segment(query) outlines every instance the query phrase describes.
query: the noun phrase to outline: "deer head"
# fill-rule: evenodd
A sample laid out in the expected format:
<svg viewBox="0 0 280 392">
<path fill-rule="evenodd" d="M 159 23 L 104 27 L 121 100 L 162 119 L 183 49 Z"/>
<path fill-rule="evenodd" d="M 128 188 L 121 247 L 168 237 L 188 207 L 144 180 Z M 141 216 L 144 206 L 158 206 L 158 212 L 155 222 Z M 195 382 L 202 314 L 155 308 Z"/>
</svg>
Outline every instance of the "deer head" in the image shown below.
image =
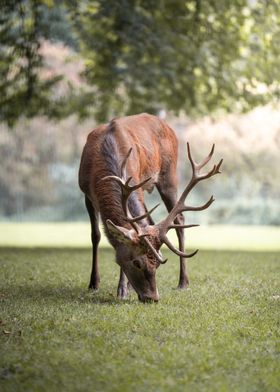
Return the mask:
<svg viewBox="0 0 280 392">
<path fill-rule="evenodd" d="M 160 251 L 161 246 L 164 244 L 173 252 L 180 257 L 189 258 L 194 256 L 198 250 L 188 254 L 177 249 L 170 241 L 167 236 L 168 230 L 181 228 L 183 229 L 193 227 L 199 225 L 183 225 L 176 223 L 176 219 L 181 212 L 190 211 L 200 211 L 206 209 L 212 204 L 214 200 L 213 195 L 204 205 L 196 207 L 192 207 L 185 204 L 186 198 L 195 185 L 201 181 L 220 173 L 220 169 L 223 159 L 207 173 L 202 174 L 201 169 L 209 162 L 213 155 L 214 151 L 214 144 L 209 154 L 201 163 L 197 163 L 192 159 L 189 143 L 187 143 L 188 157 L 190 161 L 192 169 L 192 177 L 178 200 L 166 218 L 157 224 L 153 225 L 147 224 L 143 224 L 143 219 L 148 218 L 158 205 L 141 216 L 132 217 L 128 207 L 128 201 L 131 193 L 144 186 L 152 178 L 148 178 L 138 184 L 130 185 L 132 181 L 132 177 L 126 178 L 126 165 L 132 150 L 131 147 L 121 165 L 121 177 L 115 176 L 107 176 L 102 179 L 107 180 L 115 181 L 120 185 L 122 193 L 122 207 L 130 228 L 118 226 L 108 219 L 106 223 L 108 230 L 117 240 L 121 244 L 117 253 L 117 259 L 122 256 L 124 260 L 129 260 L 122 267 L 130 282 L 138 294 L 140 301 L 152 300 L 157 301 L 159 297 L 156 285 L 155 274 L 159 265 L 166 263 L 167 259 L 164 259 Z"/>
</svg>

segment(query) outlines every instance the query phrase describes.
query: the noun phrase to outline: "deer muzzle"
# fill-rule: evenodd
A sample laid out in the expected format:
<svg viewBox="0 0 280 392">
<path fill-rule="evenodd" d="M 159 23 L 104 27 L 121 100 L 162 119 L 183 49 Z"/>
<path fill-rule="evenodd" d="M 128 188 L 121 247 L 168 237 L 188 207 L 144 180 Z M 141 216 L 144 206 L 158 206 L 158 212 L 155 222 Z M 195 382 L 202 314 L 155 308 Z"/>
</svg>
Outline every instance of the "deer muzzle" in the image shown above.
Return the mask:
<svg viewBox="0 0 280 392">
<path fill-rule="evenodd" d="M 138 299 L 142 302 L 147 303 L 158 302 L 160 297 L 159 296 L 158 289 L 156 289 L 156 292 L 148 295 L 147 294 L 141 295 L 143 294 L 138 294 Z"/>
</svg>

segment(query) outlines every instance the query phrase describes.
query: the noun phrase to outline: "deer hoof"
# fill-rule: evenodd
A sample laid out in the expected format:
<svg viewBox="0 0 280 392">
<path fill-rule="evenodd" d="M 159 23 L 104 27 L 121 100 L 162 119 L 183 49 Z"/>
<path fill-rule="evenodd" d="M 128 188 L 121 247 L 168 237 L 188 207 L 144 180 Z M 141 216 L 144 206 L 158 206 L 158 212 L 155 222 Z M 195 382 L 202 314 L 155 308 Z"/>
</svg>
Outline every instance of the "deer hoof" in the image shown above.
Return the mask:
<svg viewBox="0 0 280 392">
<path fill-rule="evenodd" d="M 120 299 L 122 299 L 122 300 L 127 298 L 128 292 L 128 291 L 127 287 L 119 286 L 121 287 L 118 287 L 117 293 L 117 297 Z"/>
<path fill-rule="evenodd" d="M 178 290 L 187 289 L 188 289 L 189 285 L 189 283 L 187 282 L 180 282 L 177 287 Z"/>
<path fill-rule="evenodd" d="M 89 290 L 96 291 L 99 289 L 99 282 L 97 283 L 93 283 L 91 282 L 88 287 Z"/>
</svg>

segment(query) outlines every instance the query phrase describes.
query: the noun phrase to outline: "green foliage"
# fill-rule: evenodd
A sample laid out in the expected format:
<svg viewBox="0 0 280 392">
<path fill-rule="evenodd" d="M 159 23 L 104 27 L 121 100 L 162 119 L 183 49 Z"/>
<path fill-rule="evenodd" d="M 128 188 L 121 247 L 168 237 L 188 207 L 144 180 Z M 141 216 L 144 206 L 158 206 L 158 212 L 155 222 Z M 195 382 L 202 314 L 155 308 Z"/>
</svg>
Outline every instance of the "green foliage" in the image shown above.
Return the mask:
<svg viewBox="0 0 280 392">
<path fill-rule="evenodd" d="M 41 47 L 43 39 L 59 39 L 73 45 L 72 37 L 65 31 L 66 19 L 60 7 L 53 1 L 39 0 L 15 0 L 11 1 L 1 0 L 0 31 L 0 40 L 1 44 L 0 59 L 0 89 L 1 93 L 0 104 L 0 121 L 4 121 L 12 126 L 19 117 L 33 117 L 37 115 L 44 114 L 51 116 L 55 115 L 55 110 L 56 104 L 54 94 L 54 88 L 63 76 L 42 76 L 42 72 L 45 66 L 43 57 L 41 53 Z M 63 25 L 64 29 L 58 26 Z"/>
<path fill-rule="evenodd" d="M 124 302 L 116 299 L 115 294 L 119 267 L 113 262 L 113 253 L 105 250 L 101 254 L 101 290 L 94 294 L 88 293 L 86 286 L 90 271 L 90 251 L 72 250 L 8 250 L 2 249 L 0 253 L 1 273 L 1 332 L 0 379 L 1 391 L 90 391 L 199 391 L 279 391 L 279 254 L 209 252 L 200 254 L 195 261 L 190 262 L 191 288 L 186 291 L 173 290 L 177 283 L 178 265 L 177 257 L 171 257 L 167 264 L 158 268 L 158 283 L 161 299 L 159 303 L 146 305 L 139 303 L 134 293 Z"/>
<path fill-rule="evenodd" d="M 245 0 L 223 1 L 170 1 L 166 0 L 156 1 L 106 0 L 78 4 L 75 15 L 75 22 L 81 42 L 81 51 L 86 63 L 85 76 L 88 82 L 96 88 L 93 102 L 97 118 L 102 121 L 114 115 L 127 114 L 144 111 L 156 112 L 162 107 L 176 112 L 180 110 L 192 115 L 209 113 L 221 108 L 228 111 L 247 110 L 255 105 L 269 101 L 274 97 L 279 98 L 279 75 L 278 71 L 279 45 L 279 1 L 264 2 L 260 0 L 252 2 Z"/>
<path fill-rule="evenodd" d="M 153 1 L 149 0 L 67 1 L 62 2 L 51 0 L 2 0 L 0 37 L 1 43 L 0 73 L 1 107 L 0 119 L 11 125 L 21 116 L 31 117 L 40 114 L 46 114 L 50 117 L 65 117 L 74 112 L 83 117 L 93 114 L 102 122 L 112 116 L 147 111 L 153 113 L 163 108 L 176 112 L 182 111 L 192 115 L 204 114 L 221 109 L 228 111 L 243 111 L 262 103 L 279 99 L 279 75 L 278 71 L 279 45 L 279 0 L 263 1 L 236 0 L 232 1 L 170 0 Z M 85 61 L 84 79 L 85 85 L 79 89 L 70 86 L 66 94 L 58 99 L 54 91 L 61 77 L 42 78 L 44 63 L 40 49 L 42 40 L 59 40 L 75 49 Z"/>
</svg>

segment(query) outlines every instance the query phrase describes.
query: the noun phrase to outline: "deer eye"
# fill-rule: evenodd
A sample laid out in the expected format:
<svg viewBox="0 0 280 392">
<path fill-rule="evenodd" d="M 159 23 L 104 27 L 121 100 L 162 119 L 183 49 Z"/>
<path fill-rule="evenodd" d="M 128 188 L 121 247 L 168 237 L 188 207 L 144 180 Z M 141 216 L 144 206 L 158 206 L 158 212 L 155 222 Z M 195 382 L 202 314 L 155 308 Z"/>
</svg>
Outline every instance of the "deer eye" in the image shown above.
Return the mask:
<svg viewBox="0 0 280 392">
<path fill-rule="evenodd" d="M 140 270 L 142 269 L 141 266 L 141 264 L 139 260 L 136 259 L 134 260 L 133 261 L 134 266 Z"/>
</svg>

